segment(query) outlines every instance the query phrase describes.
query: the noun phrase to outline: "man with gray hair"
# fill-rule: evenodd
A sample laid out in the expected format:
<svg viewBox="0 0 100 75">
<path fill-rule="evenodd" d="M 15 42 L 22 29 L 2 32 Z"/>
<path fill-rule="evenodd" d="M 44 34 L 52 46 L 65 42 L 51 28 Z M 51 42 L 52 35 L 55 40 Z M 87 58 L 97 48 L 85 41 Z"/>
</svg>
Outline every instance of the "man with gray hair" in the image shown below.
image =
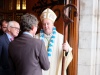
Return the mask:
<svg viewBox="0 0 100 75">
<path fill-rule="evenodd" d="M 8 49 L 9 43 L 15 38 L 13 37 L 17 37 L 19 33 L 20 29 L 20 26 L 18 22 L 14 21 L 9 21 L 7 27 L 6 33 L 5 33 L 1 36 L 0 37 L 0 59 L 1 63 L 0 70 L 0 75 L 13 75 L 13 71 L 10 70 L 10 68 L 8 58 Z"/>
<path fill-rule="evenodd" d="M 34 38 L 33 38 L 37 30 L 38 24 L 38 20 L 34 15 L 30 14 L 26 13 L 28 14 L 23 15 L 21 18 L 21 31 L 23 32 L 21 36 L 20 34 L 20 37 L 19 37 L 12 42 L 11 42 L 9 46 L 9 51 L 8 49 L 10 58 L 11 59 L 13 63 L 12 68 L 16 69 L 15 70 L 16 75 L 42 75 L 42 69 L 47 70 L 48 70 L 50 65 L 47 54 L 44 43 L 42 43 L 44 42 L 38 39 Z"/>
</svg>

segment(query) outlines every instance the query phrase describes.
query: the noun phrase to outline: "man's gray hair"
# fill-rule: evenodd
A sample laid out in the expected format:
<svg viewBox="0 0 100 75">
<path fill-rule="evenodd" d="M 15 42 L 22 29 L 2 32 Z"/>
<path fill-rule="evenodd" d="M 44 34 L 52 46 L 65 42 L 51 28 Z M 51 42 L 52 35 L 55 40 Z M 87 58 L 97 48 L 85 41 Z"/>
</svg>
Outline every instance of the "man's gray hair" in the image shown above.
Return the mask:
<svg viewBox="0 0 100 75">
<path fill-rule="evenodd" d="M 13 24 L 15 23 L 19 23 L 15 21 L 9 21 L 7 27 L 7 28 L 15 25 Z"/>
<path fill-rule="evenodd" d="M 21 17 L 21 30 L 24 31 L 29 31 L 33 28 L 31 27 L 38 25 L 39 21 L 38 20 L 34 15 L 27 13 Z"/>
</svg>

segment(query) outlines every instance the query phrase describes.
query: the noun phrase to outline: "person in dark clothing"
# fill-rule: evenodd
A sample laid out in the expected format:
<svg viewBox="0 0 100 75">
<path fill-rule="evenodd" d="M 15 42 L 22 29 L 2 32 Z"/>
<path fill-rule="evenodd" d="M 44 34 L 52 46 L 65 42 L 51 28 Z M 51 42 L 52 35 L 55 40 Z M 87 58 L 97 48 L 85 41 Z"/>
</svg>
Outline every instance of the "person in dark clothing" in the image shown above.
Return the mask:
<svg viewBox="0 0 100 75">
<path fill-rule="evenodd" d="M 14 72 L 15 71 L 11 71 L 10 68 L 8 57 L 8 48 L 9 44 L 14 38 L 14 37 L 18 36 L 20 29 L 19 23 L 15 21 L 9 21 L 7 28 L 6 33 L 4 33 L 4 34 L 0 36 L 0 63 L 1 61 L 0 66 L 0 75 L 15 75 L 13 74 Z"/>
<path fill-rule="evenodd" d="M 48 70 L 50 66 L 50 63 L 48 58 L 46 49 L 43 41 L 40 40 L 35 38 L 34 37 L 37 30 L 38 24 L 38 20 L 34 15 L 30 14 L 26 13 L 28 14 L 23 15 L 21 18 L 21 31 L 23 31 L 22 35 L 21 35 L 13 41 L 10 43 L 8 51 L 9 53 L 9 59 L 11 62 L 11 68 L 15 70 L 15 74 L 18 75 L 42 75 L 42 69 L 44 70 Z"/>
<path fill-rule="evenodd" d="M 6 31 L 8 23 L 9 22 L 5 19 L 2 19 L 0 22 L 1 27 L 0 34 L 1 35 L 3 35 Z"/>
</svg>

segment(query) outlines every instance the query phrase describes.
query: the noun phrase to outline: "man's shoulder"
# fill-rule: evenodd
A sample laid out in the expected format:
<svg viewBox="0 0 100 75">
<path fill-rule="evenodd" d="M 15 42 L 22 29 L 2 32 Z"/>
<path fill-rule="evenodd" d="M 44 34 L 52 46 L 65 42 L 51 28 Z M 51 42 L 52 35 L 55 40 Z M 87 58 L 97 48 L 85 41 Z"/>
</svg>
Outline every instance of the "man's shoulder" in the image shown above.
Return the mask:
<svg viewBox="0 0 100 75">
<path fill-rule="evenodd" d="M 38 43 L 43 42 L 41 40 L 37 38 L 33 38 L 34 40 L 32 41 L 36 42 L 40 42 Z"/>
<path fill-rule="evenodd" d="M 61 33 L 57 32 L 55 33 L 57 33 L 56 36 L 59 37 L 63 38 L 63 35 Z M 39 33 L 35 35 L 35 38 L 39 39 L 40 37 L 40 33 Z"/>
<path fill-rule="evenodd" d="M 22 41 L 29 43 L 35 43 L 33 42 L 37 43 L 40 43 L 42 41 L 40 39 L 33 37 L 32 37 L 28 35 L 23 35 L 19 37 L 14 40 L 14 41 L 18 41 L 18 40 Z M 26 40 L 27 41 L 25 41 L 25 40 Z"/>
<path fill-rule="evenodd" d="M 58 37 L 63 37 L 63 35 L 61 33 L 57 32 Z"/>
<path fill-rule="evenodd" d="M 4 34 L 0 36 L 0 40 L 4 40 L 3 39 L 8 37 L 6 36 L 8 35 Z"/>
<path fill-rule="evenodd" d="M 0 44 L 5 44 L 7 42 L 4 40 L 8 40 L 8 39 L 6 34 L 4 34 L 0 36 Z"/>
</svg>

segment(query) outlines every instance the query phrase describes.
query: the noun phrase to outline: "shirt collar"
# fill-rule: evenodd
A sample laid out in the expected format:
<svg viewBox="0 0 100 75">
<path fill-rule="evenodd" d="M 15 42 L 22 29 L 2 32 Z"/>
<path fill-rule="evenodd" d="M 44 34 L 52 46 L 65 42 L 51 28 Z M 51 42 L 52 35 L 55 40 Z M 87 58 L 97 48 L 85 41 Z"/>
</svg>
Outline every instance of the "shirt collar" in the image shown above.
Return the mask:
<svg viewBox="0 0 100 75">
<path fill-rule="evenodd" d="M 52 33 L 48 35 L 44 33 L 44 35 L 46 38 L 50 38 L 52 35 Z"/>
<path fill-rule="evenodd" d="M 8 38 L 10 42 L 12 37 L 13 38 L 12 36 L 7 33 L 6 34 Z"/>
<path fill-rule="evenodd" d="M 28 32 L 23 32 L 23 34 L 27 34 L 33 37 L 33 35 Z"/>
</svg>

